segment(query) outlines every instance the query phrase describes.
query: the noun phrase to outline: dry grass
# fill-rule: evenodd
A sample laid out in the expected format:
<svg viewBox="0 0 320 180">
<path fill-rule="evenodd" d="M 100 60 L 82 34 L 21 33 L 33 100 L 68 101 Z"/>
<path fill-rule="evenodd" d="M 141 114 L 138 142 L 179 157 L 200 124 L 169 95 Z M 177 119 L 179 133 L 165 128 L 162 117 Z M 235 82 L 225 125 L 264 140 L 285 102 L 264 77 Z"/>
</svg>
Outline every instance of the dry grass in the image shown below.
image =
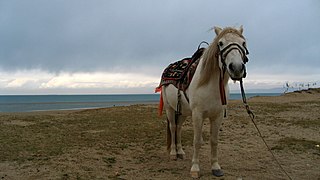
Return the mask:
<svg viewBox="0 0 320 180">
<path fill-rule="evenodd" d="M 287 150 L 292 151 L 296 153 L 307 152 L 312 153 L 316 155 L 320 156 L 320 148 L 318 147 L 320 144 L 320 142 L 316 141 L 309 140 L 303 139 L 298 139 L 290 137 L 286 137 L 281 139 L 276 143 L 278 144 L 271 149 L 274 150 Z"/>
<path fill-rule="evenodd" d="M 165 117 L 157 118 L 157 105 L 134 105 L 133 106 L 75 111 L 62 111 L 35 113 L 0 113 L 0 178 L 5 179 L 19 179 L 27 177 L 31 179 L 133 179 L 184 179 L 189 177 L 189 170 L 191 162 L 193 131 L 190 119 L 185 123 L 183 130 L 183 142 L 187 156 L 187 160 L 169 161 L 166 153 L 165 140 L 166 121 Z M 320 124 L 319 114 L 320 108 L 320 100 L 318 96 L 312 100 L 299 100 L 295 94 L 293 99 L 289 101 L 287 97 L 262 97 L 250 99 L 249 103 L 256 116 L 256 121 L 265 138 L 285 168 L 296 179 L 315 179 L 320 178 L 320 168 L 318 164 L 320 159 L 320 148 L 315 145 L 320 145 L 320 136 L 319 132 Z M 284 175 L 275 164 L 258 136 L 247 115 L 240 101 L 233 101 L 229 104 L 228 117 L 224 122 L 220 134 L 220 163 L 225 171 L 225 179 L 233 179 L 240 177 L 247 179 L 255 179 L 263 177 L 269 179 L 285 179 Z M 210 150 L 207 142 L 201 151 L 202 179 L 212 178 L 210 174 L 209 156 Z M 209 136 L 207 120 L 204 126 L 204 139 L 208 141 Z"/>
</svg>

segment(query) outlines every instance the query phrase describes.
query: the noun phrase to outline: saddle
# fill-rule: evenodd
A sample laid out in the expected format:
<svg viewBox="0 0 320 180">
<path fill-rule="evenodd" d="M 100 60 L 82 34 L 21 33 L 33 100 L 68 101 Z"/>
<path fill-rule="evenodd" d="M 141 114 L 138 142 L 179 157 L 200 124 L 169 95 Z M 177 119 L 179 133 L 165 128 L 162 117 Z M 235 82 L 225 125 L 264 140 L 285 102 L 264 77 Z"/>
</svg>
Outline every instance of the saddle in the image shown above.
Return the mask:
<svg viewBox="0 0 320 180">
<path fill-rule="evenodd" d="M 192 79 L 198 65 L 200 58 L 204 52 L 205 48 L 198 48 L 198 49 L 192 56 L 192 57 L 185 58 L 181 60 L 175 62 L 169 65 L 163 72 L 159 86 L 156 88 L 156 92 L 157 92 L 161 91 L 161 87 L 164 85 L 172 84 L 173 85 L 178 89 L 184 91 L 187 89 Z"/>
<path fill-rule="evenodd" d="M 160 97 L 160 99 L 158 111 L 158 115 L 161 116 L 163 111 L 163 104 L 162 91 L 161 93 L 162 86 L 165 86 L 170 84 L 174 85 L 177 89 L 182 90 L 185 95 L 185 97 L 189 103 L 189 101 L 188 97 L 186 95 L 186 90 L 190 84 L 192 79 L 200 60 L 200 58 L 205 50 L 205 48 L 200 48 L 201 44 L 204 43 L 209 44 L 206 42 L 201 42 L 198 47 L 197 51 L 190 57 L 180 60 L 169 65 L 163 72 L 159 86 L 155 89 L 155 92 L 161 92 Z M 175 117 L 176 121 L 181 113 L 181 98 L 180 91 L 178 91 L 178 98 L 177 109 L 175 113 Z"/>
</svg>

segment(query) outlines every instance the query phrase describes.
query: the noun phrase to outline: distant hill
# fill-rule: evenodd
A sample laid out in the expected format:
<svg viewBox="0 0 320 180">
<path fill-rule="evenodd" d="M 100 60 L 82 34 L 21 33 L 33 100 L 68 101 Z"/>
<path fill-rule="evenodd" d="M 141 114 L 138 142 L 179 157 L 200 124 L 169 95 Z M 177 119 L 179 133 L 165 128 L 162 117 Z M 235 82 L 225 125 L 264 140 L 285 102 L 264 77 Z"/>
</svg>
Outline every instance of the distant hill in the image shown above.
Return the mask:
<svg viewBox="0 0 320 180">
<path fill-rule="evenodd" d="M 245 89 L 246 93 L 282 93 L 286 90 L 283 88 L 273 88 L 269 89 Z M 230 93 L 240 93 L 240 91 L 238 90 L 231 90 Z"/>
<path fill-rule="evenodd" d="M 291 92 L 288 93 L 301 93 L 316 94 L 320 94 L 320 88 L 311 88 L 303 90 L 298 90 Z"/>
<path fill-rule="evenodd" d="M 245 89 L 246 93 L 283 93 L 285 92 L 285 88 L 274 88 L 270 89 Z M 320 88 L 310 88 L 301 90 L 292 88 L 286 93 L 293 93 L 291 92 L 300 93 L 312 93 L 310 94 L 316 93 L 320 93 Z M 240 93 L 240 91 L 238 90 L 232 90 L 229 92 L 234 93 Z"/>
</svg>

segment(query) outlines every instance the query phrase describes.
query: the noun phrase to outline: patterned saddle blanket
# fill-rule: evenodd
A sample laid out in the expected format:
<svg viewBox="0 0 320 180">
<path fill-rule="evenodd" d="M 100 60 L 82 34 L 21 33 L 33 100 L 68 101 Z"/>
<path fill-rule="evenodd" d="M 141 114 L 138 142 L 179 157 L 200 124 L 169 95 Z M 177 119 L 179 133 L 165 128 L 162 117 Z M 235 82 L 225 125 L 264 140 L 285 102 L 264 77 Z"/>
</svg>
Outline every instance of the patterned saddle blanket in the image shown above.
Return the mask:
<svg viewBox="0 0 320 180">
<path fill-rule="evenodd" d="M 185 91 L 188 87 L 192 79 L 198 65 L 200 58 L 204 52 L 205 48 L 199 48 L 193 55 L 192 57 L 182 59 L 169 65 L 163 72 L 159 86 L 156 88 L 156 92 L 157 92 L 161 91 L 161 87 L 164 85 L 172 84 L 177 88 L 180 90 Z"/>
</svg>

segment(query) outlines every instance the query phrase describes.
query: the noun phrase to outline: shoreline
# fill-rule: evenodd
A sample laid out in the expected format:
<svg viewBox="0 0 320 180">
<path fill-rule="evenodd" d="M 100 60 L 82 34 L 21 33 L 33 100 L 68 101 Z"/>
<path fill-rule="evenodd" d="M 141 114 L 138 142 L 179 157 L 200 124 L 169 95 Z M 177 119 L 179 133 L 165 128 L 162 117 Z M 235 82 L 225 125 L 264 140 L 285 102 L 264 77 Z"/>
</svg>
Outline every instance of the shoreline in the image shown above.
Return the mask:
<svg viewBox="0 0 320 180">
<path fill-rule="evenodd" d="M 125 101 L 103 102 L 44 102 L 32 103 L 34 102 L 28 103 L 5 103 L 10 104 L 15 105 L 13 104 L 34 105 L 49 105 L 72 104 L 78 104 L 82 105 L 91 104 L 100 104 L 101 106 L 82 107 L 55 109 L 51 109 L 20 111 L 0 111 L 0 115 L 3 114 L 14 114 L 31 113 L 62 112 L 71 112 L 85 110 L 96 110 L 117 107 L 126 107 L 136 105 L 158 105 L 159 101 L 149 100 L 151 101 Z M 286 93 L 260 93 L 260 95 L 252 96 L 247 96 L 247 100 L 250 106 L 250 102 L 264 102 L 273 101 L 276 99 L 283 99 L 282 103 L 283 102 L 288 102 L 287 99 L 289 97 L 304 96 L 308 99 L 297 99 L 297 101 L 314 101 L 306 96 L 317 93 L 320 93 L 320 88 L 309 88 L 311 89 L 290 92 Z M 242 99 L 228 99 L 229 103 L 240 103 L 242 106 Z M 246 93 L 249 94 L 257 94 L 255 93 Z M 0 106 L 4 104 L 0 103 Z"/>
<path fill-rule="evenodd" d="M 38 112 L 71 111 L 83 110 L 98 109 L 108 108 L 115 107 L 122 107 L 134 105 L 149 104 L 157 104 L 160 102 L 157 100 L 152 100 L 134 101 L 136 100 L 130 101 L 119 101 L 97 102 L 93 101 L 89 102 L 74 102 L 70 101 L 62 102 L 30 102 L 24 103 L 26 102 L 20 103 L 0 103 L 0 114 L 7 113 L 23 113 L 34 112 L 34 113 Z M 280 98 L 284 96 L 288 97 L 293 96 L 306 94 L 306 95 L 320 92 L 319 88 L 309 88 L 311 89 L 284 93 L 246 93 L 247 101 L 250 101 L 258 98 L 263 99 L 267 98 L 268 99 Z M 241 97 L 236 99 L 232 98 L 228 100 L 229 102 L 238 101 L 242 101 Z M 5 111 L 1 111 L 2 108 L 5 108 L 5 106 L 11 106 L 10 108 L 6 107 L 6 109 L 10 109 L 10 110 Z M 38 106 L 41 108 L 36 108 L 30 109 L 30 105 L 35 107 Z M 45 95 L 31 95 L 34 96 L 47 96 Z M 15 111 L 11 109 L 23 109 Z M 69 95 L 72 96 L 80 96 L 78 95 Z M 44 108 L 45 105 L 49 106 L 46 108 Z M 237 95 L 241 96 L 241 94 L 235 94 Z M 61 95 L 64 96 L 70 96 L 68 95 Z M 55 96 L 61 96 L 59 95 L 53 95 Z M 129 94 L 124 96 L 130 96 Z M 89 95 L 83 95 L 86 96 L 91 96 Z M 55 105 L 57 107 L 52 107 Z M 143 94 L 138 94 L 141 95 Z"/>
<path fill-rule="evenodd" d="M 75 107 L 67 108 L 69 107 L 63 108 L 41 109 L 32 110 L 12 111 L 0 111 L 0 115 L 2 113 L 18 113 L 37 112 L 56 111 L 74 111 L 78 110 L 95 109 L 107 108 L 116 107 L 121 107 L 134 105 L 149 104 L 156 104 L 160 102 L 156 101 L 125 101 L 123 102 L 75 102 L 62 102 L 42 103 L 20 103 L 19 105 L 31 105 L 35 106 L 40 105 L 38 106 L 45 105 L 70 105 L 70 104 L 74 106 L 75 105 L 81 105 L 79 106 L 87 105 L 84 107 Z M 18 104 L 11 104 L 13 105 L 17 105 Z M 1 103 L 0 106 L 2 105 Z"/>
<path fill-rule="evenodd" d="M 119 99 L 110 99 L 110 96 L 106 95 L 107 96 L 100 95 L 103 99 L 96 99 L 96 95 L 93 96 L 93 99 L 87 97 L 91 95 L 83 95 L 85 96 L 77 95 L 62 95 L 64 96 L 55 95 L 56 99 L 52 99 L 52 95 L 48 95 L 49 99 L 45 99 L 48 97 L 45 95 L 38 95 L 42 97 L 40 99 L 36 99 L 30 98 L 33 96 L 28 96 L 28 98 L 17 99 L 17 97 L 21 96 L 10 96 L 16 99 L 8 99 L 8 98 L 0 100 L 0 113 L 13 112 L 29 112 L 63 110 L 91 109 L 100 108 L 105 108 L 117 106 L 127 106 L 137 104 L 155 104 L 159 102 L 160 94 L 155 94 L 151 95 L 146 95 L 149 97 L 146 99 L 137 99 L 136 94 L 135 97 L 129 97 L 132 95 L 117 95 L 117 97 L 122 97 Z M 248 99 L 253 97 L 276 96 L 280 96 L 280 93 L 247 93 L 246 95 Z M 230 94 L 229 101 L 237 100 L 241 100 L 241 94 Z M 66 96 L 68 98 L 61 98 Z M 80 97 L 79 99 L 73 97 Z M 144 95 L 137 95 L 142 96 Z"/>
</svg>

